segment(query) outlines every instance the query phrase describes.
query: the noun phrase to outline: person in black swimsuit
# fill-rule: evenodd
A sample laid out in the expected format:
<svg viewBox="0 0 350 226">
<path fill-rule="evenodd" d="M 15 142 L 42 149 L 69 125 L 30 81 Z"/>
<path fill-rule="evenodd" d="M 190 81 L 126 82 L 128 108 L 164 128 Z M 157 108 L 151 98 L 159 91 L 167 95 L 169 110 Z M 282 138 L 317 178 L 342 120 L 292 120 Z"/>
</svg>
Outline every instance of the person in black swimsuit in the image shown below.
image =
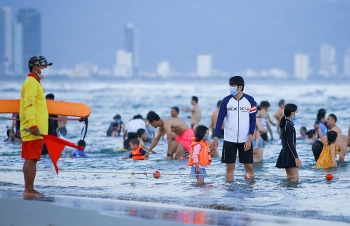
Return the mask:
<svg viewBox="0 0 350 226">
<path fill-rule="evenodd" d="M 287 179 L 292 182 L 295 182 L 299 180 L 298 169 L 302 167 L 302 164 L 298 156 L 296 149 L 296 133 L 293 121 L 297 120 L 297 114 L 298 110 L 296 104 L 286 104 L 284 110 L 284 116 L 282 117 L 279 125 L 281 134 L 282 144 L 282 148 L 277 161 L 276 166 L 278 168 L 285 168 Z"/>
</svg>

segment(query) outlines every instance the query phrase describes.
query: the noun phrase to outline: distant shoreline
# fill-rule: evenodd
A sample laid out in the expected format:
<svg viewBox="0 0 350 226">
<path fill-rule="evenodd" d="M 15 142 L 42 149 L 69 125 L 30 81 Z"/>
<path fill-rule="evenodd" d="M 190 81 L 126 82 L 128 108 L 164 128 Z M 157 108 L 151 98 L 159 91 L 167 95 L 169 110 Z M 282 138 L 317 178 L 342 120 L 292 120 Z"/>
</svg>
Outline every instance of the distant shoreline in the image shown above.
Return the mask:
<svg viewBox="0 0 350 226">
<path fill-rule="evenodd" d="M 126 82 L 126 83 L 133 82 L 144 82 L 171 83 L 175 82 L 180 84 L 192 82 L 205 82 L 224 83 L 228 82 L 229 77 L 205 78 L 192 77 L 184 78 L 177 77 L 171 78 L 123 78 L 103 77 L 81 78 L 73 78 L 58 76 L 51 76 L 45 79 L 45 81 L 50 82 L 115 82 L 119 83 Z M 323 85 L 334 84 L 339 84 L 350 83 L 350 78 L 326 79 L 324 78 L 320 79 L 316 78 L 312 78 L 307 80 L 291 79 L 279 79 L 271 77 L 251 78 L 253 77 L 244 77 L 246 84 L 262 84 L 266 85 L 273 84 L 319 84 Z M 5 82 L 23 82 L 25 77 L 15 77 L 1 76 L 0 79 Z"/>
</svg>

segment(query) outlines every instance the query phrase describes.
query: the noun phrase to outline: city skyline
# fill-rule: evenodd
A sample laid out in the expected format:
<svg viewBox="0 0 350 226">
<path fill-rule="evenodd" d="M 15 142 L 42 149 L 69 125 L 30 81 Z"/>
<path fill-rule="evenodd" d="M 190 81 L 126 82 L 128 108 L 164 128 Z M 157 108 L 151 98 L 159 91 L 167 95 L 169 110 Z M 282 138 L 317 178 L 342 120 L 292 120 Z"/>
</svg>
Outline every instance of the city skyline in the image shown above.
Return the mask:
<svg viewBox="0 0 350 226">
<path fill-rule="evenodd" d="M 67 26 L 62 30 L 63 34 L 76 29 L 72 34 L 62 39 L 58 42 L 54 40 L 52 45 L 50 38 L 54 35 L 62 37 L 57 28 L 65 24 L 71 15 L 70 10 L 56 22 L 53 18 L 57 13 L 50 14 L 55 6 L 62 8 L 65 4 L 55 4 L 51 7 L 41 5 L 42 1 L 34 0 L 32 5 L 42 16 L 42 31 L 43 55 L 55 63 L 54 70 L 65 69 L 74 69 L 78 66 L 90 64 L 103 74 L 107 74 L 114 70 L 116 63 L 116 52 L 123 49 L 128 52 L 126 41 L 127 25 L 132 24 L 137 30 L 137 57 L 132 53 L 133 74 L 140 69 L 141 75 L 149 73 L 158 73 L 158 65 L 162 62 L 167 62 L 167 66 L 163 65 L 164 73 L 193 73 L 198 74 L 197 57 L 203 53 L 211 55 L 211 70 L 214 74 L 223 73 L 242 73 L 248 76 L 257 76 L 271 73 L 277 76 L 293 78 L 295 74 L 294 61 L 295 54 L 302 53 L 309 56 L 309 76 L 314 77 L 319 75 L 322 63 L 320 58 L 321 46 L 328 43 L 335 49 L 334 63 L 337 76 L 346 75 L 347 49 L 349 45 L 349 31 L 342 26 L 350 16 L 343 14 L 350 5 L 345 1 L 311 1 L 307 3 L 297 2 L 304 6 L 298 16 L 291 11 L 299 4 L 289 1 L 283 6 L 276 1 L 269 5 L 260 3 L 261 9 L 252 8 L 251 5 L 238 2 L 231 3 L 227 1 L 217 5 L 221 9 L 226 6 L 236 12 L 241 9 L 241 14 L 228 17 L 226 24 L 218 14 L 218 10 L 210 11 L 209 20 L 203 17 L 204 11 L 217 4 L 204 0 L 202 5 L 198 5 L 198 0 L 191 4 L 169 1 L 169 5 L 161 4 L 155 5 L 155 1 L 150 1 L 148 5 L 155 7 L 153 15 L 145 16 L 146 12 L 141 12 L 143 4 L 137 4 L 130 8 L 133 4 L 117 1 L 120 7 L 116 10 L 115 5 L 110 0 L 95 9 L 105 9 L 107 14 L 101 14 L 99 19 L 92 13 L 91 19 L 82 24 L 81 15 L 87 14 L 90 7 L 88 1 L 84 4 L 75 21 L 70 21 L 72 26 Z M 189 8 L 184 11 L 197 13 L 194 19 L 189 19 L 187 15 L 170 12 L 165 14 L 163 10 L 171 7 L 178 8 L 185 5 Z M 103 27 L 101 20 L 106 21 L 108 15 L 113 28 L 114 36 L 107 30 L 101 33 L 97 40 L 94 35 L 98 32 L 99 27 Z M 12 8 L 13 16 L 21 8 L 26 6 L 26 3 L 18 4 L 6 0 L 3 6 Z M 306 13 L 313 8 L 318 12 L 333 10 L 324 17 L 316 17 L 314 13 Z M 237 21 L 243 14 L 250 15 L 257 14 L 248 20 Z M 85 48 L 83 43 L 87 43 L 94 36 L 95 42 Z M 268 15 L 261 17 L 261 12 L 273 11 L 272 16 Z M 287 17 L 280 12 L 276 14 L 276 8 L 288 13 Z M 115 11 L 112 15 L 105 5 L 109 5 Z M 118 14 L 119 9 L 127 10 L 122 15 Z M 159 20 L 157 14 L 162 14 L 165 19 Z M 337 31 L 333 31 L 335 22 L 338 22 Z M 81 28 L 75 26 L 79 24 L 85 30 L 85 37 Z M 85 54 L 90 49 L 95 49 L 92 54 Z M 210 28 L 215 28 L 217 32 L 208 32 Z M 227 28 L 235 25 L 229 34 Z M 162 21 L 169 26 L 159 26 Z M 70 7 L 75 8 L 77 3 L 72 3 Z M 236 32 L 239 36 L 232 36 L 232 32 Z M 222 14 L 228 14 L 227 10 L 223 10 Z M 112 41 L 102 41 L 106 37 Z M 48 48 L 55 51 L 44 51 Z M 259 31 L 259 35 L 251 35 Z M 183 35 L 182 40 L 177 34 Z M 130 12 L 137 12 L 136 16 Z M 179 16 L 185 18 L 180 21 Z M 177 22 L 177 26 L 170 26 Z M 105 48 L 113 44 L 112 48 Z M 95 29 L 86 29 L 90 26 Z M 300 19 L 305 24 L 300 24 Z M 148 14 L 150 9 L 146 7 Z M 277 40 L 274 36 L 280 36 Z M 67 42 L 68 37 L 72 40 Z M 247 34 L 243 35 L 245 29 Z M 160 44 L 163 48 L 159 49 Z"/>
</svg>

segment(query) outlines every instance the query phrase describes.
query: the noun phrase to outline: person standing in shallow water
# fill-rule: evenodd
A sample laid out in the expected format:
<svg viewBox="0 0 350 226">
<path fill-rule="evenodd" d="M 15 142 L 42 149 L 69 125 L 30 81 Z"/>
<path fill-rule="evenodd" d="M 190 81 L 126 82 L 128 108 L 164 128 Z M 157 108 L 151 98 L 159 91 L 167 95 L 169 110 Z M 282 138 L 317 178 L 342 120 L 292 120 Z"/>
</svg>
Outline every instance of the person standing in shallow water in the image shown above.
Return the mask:
<svg viewBox="0 0 350 226">
<path fill-rule="evenodd" d="M 252 179 L 254 178 L 253 159 L 253 149 L 251 145 L 252 143 L 254 131 L 256 123 L 256 103 L 253 97 L 243 93 L 245 83 L 243 78 L 240 76 L 235 76 L 230 78 L 229 83 L 229 90 L 230 94 L 224 98 L 221 104 L 218 117 L 215 128 L 214 138 L 211 144 L 211 149 L 214 150 L 218 147 L 218 140 L 221 130 L 223 121 L 225 120 L 224 141 L 223 145 L 222 158 L 221 162 L 226 164 L 226 182 L 234 182 L 234 172 L 237 154 L 238 150 L 239 162 L 244 164 L 245 169 Z"/>
<path fill-rule="evenodd" d="M 38 161 L 40 161 L 43 146 L 44 142 L 43 137 L 38 135 L 48 133 L 48 113 L 44 91 L 44 90 L 40 81 L 48 75 L 48 69 L 47 67 L 52 65 L 52 63 L 48 63 L 44 56 L 34 56 L 29 60 L 28 65 L 30 73 L 28 75 L 22 86 L 19 114 L 20 118 L 20 128 L 22 140 L 22 150 L 21 157 L 25 159 L 23 166 L 23 170 L 25 187 L 23 195 L 27 196 L 38 195 L 43 195 L 34 189 L 34 182 L 36 174 L 36 166 Z M 29 128 L 29 132 L 23 130 Z"/>
<path fill-rule="evenodd" d="M 294 122 L 297 118 L 297 114 L 298 110 L 295 104 L 290 103 L 285 105 L 284 111 L 284 115 L 281 119 L 279 126 L 280 128 L 282 144 L 282 148 L 277 161 L 276 166 L 278 168 L 285 168 L 286 173 L 288 181 L 295 182 L 299 181 L 298 169 L 302 167 L 302 164 L 298 156 L 296 149 L 296 132 L 294 126 Z"/>
<path fill-rule="evenodd" d="M 191 104 L 194 106 L 190 108 L 183 108 L 181 109 L 185 112 L 191 112 L 191 116 L 189 116 L 191 123 L 191 129 L 193 129 L 195 125 L 199 123 L 201 119 L 201 110 L 198 105 L 198 97 L 194 96 L 192 96 L 191 100 Z"/>
</svg>

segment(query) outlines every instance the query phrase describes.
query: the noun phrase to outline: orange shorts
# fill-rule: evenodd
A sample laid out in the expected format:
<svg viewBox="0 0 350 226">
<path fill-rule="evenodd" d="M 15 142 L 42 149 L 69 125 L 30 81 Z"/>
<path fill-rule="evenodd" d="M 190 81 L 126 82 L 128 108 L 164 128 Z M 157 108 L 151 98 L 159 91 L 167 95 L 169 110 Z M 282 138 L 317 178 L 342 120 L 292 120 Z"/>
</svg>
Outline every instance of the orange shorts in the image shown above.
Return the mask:
<svg viewBox="0 0 350 226">
<path fill-rule="evenodd" d="M 32 160 L 36 159 L 36 160 L 40 161 L 41 156 L 42 152 L 43 144 L 45 143 L 44 139 L 40 139 L 36 140 L 28 141 L 23 141 L 22 144 L 22 150 L 21 157 L 27 160 Z"/>
</svg>

